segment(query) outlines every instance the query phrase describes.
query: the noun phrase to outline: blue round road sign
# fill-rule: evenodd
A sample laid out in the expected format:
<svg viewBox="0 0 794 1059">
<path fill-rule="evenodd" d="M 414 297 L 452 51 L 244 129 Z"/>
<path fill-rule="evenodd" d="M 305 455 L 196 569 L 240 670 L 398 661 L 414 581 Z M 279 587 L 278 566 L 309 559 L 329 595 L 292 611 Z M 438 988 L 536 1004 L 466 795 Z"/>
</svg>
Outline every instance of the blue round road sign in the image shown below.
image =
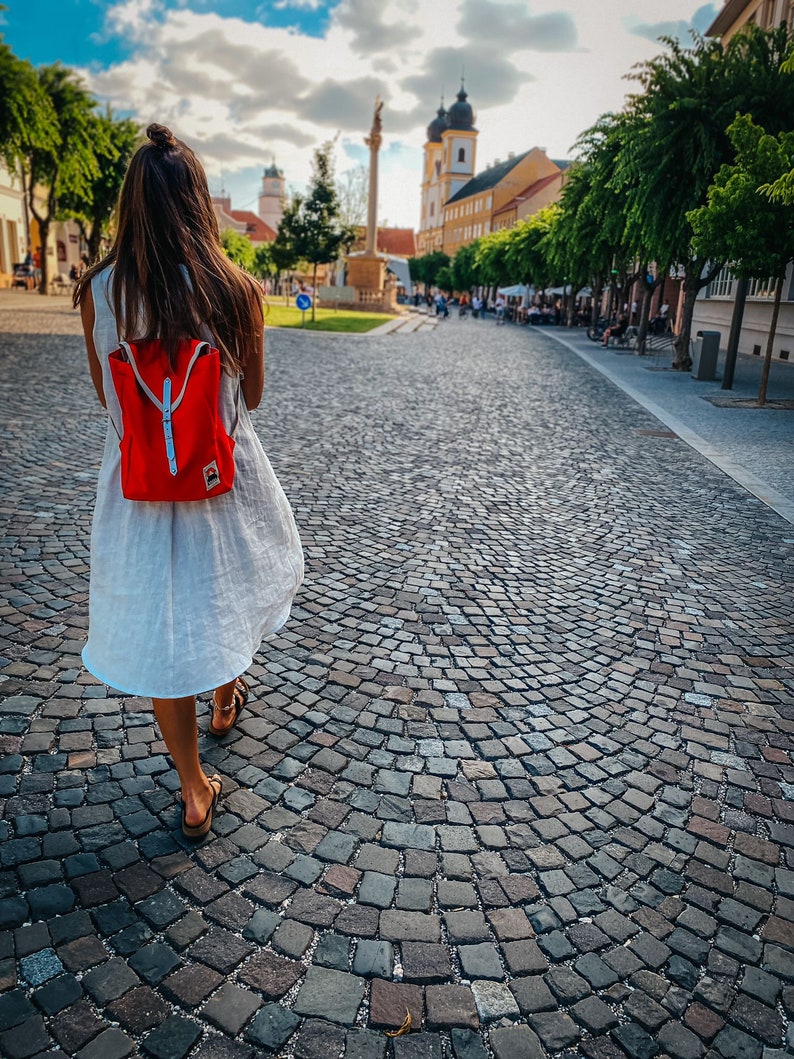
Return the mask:
<svg viewBox="0 0 794 1059">
<path fill-rule="evenodd" d="M 302 293 L 296 297 L 296 305 L 299 310 L 305 311 L 311 308 L 312 300 L 308 294 Z"/>
</svg>

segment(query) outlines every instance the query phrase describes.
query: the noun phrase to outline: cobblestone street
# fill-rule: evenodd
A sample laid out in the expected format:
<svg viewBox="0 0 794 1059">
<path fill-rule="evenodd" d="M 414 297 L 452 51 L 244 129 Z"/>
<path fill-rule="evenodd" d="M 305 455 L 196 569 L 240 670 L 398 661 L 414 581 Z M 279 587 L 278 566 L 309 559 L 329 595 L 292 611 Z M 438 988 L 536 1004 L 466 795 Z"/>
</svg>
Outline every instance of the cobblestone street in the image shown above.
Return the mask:
<svg viewBox="0 0 794 1059">
<path fill-rule="evenodd" d="M 147 700 L 123 698 L 84 673 L 79 656 L 87 626 L 88 541 L 105 421 L 90 386 L 76 314 L 52 300 L 41 310 L 32 294 L 21 311 L 0 300 L 0 432 L 4 463 L 0 539 L 0 1056 L 176 1059 L 577 1059 L 782 1059 L 794 1050 L 794 686 L 792 528 L 567 349 L 534 330 L 452 319 L 431 330 L 366 337 L 268 331 L 265 401 L 253 419 L 296 514 L 306 551 L 307 575 L 288 626 L 262 648 L 249 675 L 253 700 L 226 741 L 199 739 L 205 768 L 223 775 L 224 793 L 211 835 L 196 847 L 182 840 L 173 771 Z M 210 720 L 206 694 L 199 706 L 200 729 Z"/>
</svg>

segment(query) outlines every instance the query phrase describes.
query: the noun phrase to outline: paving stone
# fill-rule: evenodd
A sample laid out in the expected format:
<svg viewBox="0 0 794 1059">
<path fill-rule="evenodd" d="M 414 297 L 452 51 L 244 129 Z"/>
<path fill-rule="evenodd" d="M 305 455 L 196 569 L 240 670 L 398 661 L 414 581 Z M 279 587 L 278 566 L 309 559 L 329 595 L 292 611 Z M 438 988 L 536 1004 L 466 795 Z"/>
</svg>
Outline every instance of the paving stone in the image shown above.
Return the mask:
<svg viewBox="0 0 794 1059">
<path fill-rule="evenodd" d="M 451 967 L 449 951 L 445 945 L 419 942 L 402 942 L 401 951 L 404 977 L 410 981 L 419 982 L 447 982 L 451 976 Z"/>
<path fill-rule="evenodd" d="M 143 1040 L 143 1051 L 155 1059 L 183 1059 L 188 1053 L 202 1033 L 200 1027 L 196 1022 L 179 1015 L 170 1015 L 163 1023 Z"/>
<path fill-rule="evenodd" d="M 348 973 L 320 967 L 310 967 L 293 1004 L 293 1009 L 297 1015 L 312 1017 L 324 1016 L 335 1022 L 350 1026 L 354 1021 L 365 992 L 364 980 Z"/>
<path fill-rule="evenodd" d="M 452 1046 L 455 1059 L 487 1059 L 487 1053 L 479 1035 L 469 1030 L 453 1029 L 451 1035 Z"/>
<path fill-rule="evenodd" d="M 480 1019 L 484 1022 L 493 1021 L 504 1017 L 513 1018 L 519 1016 L 519 1008 L 513 995 L 502 982 L 490 981 L 472 981 L 471 986 Z"/>
<path fill-rule="evenodd" d="M 390 982 L 380 979 L 373 979 L 370 1000 L 369 1026 L 394 1031 L 402 1026 L 408 1012 L 411 1016 L 412 1026 L 422 1027 L 424 1011 L 423 993 L 421 987 Z"/>
<path fill-rule="evenodd" d="M 35 1003 L 45 1015 L 52 1015 L 79 1000 L 83 993 L 82 986 L 72 974 L 62 974 L 48 982 L 33 993 L 33 999 Z"/>
<path fill-rule="evenodd" d="M 112 1020 L 120 1023 L 122 1027 L 134 1034 L 139 1035 L 163 1022 L 170 1012 L 168 1005 L 149 986 L 141 986 L 128 992 L 124 996 L 108 1005 L 106 1012 Z"/>
<path fill-rule="evenodd" d="M 146 982 L 151 985 L 155 985 L 179 965 L 180 960 L 170 947 L 162 943 L 153 943 L 138 950 L 129 960 L 129 966 Z"/>
<path fill-rule="evenodd" d="M 579 1039 L 580 1033 L 579 1027 L 569 1015 L 560 1011 L 542 1012 L 534 1014 L 529 1017 L 530 1024 L 540 1040 L 546 1049 L 554 1052 L 574 1043 Z"/>
<path fill-rule="evenodd" d="M 424 1032 L 396 1038 L 393 1041 L 394 1059 L 442 1059 L 442 1045 L 440 1036 Z"/>
<path fill-rule="evenodd" d="M 538 1037 L 528 1026 L 508 1026 L 493 1028 L 489 1034 L 489 1042 L 494 1053 L 495 1059 L 545 1059 L 545 1052 Z"/>
<path fill-rule="evenodd" d="M 290 960 L 268 951 L 263 951 L 253 956 L 239 973 L 239 979 L 267 999 L 279 999 L 290 990 L 303 975 L 303 968 L 298 962 Z"/>
<path fill-rule="evenodd" d="M 464 976 L 470 979 L 488 979 L 500 982 L 504 977 L 504 971 L 496 948 L 491 942 L 474 945 L 462 945 L 457 948 Z"/>
<path fill-rule="evenodd" d="M 354 975 L 365 978 L 372 977 L 391 979 L 394 957 L 394 948 L 389 942 L 381 942 L 364 939 L 358 942 L 353 961 L 352 971 Z"/>
<path fill-rule="evenodd" d="M 300 1024 L 301 1020 L 289 1010 L 278 1004 L 268 1003 L 258 1011 L 248 1027 L 245 1034 L 246 1038 L 255 1044 L 274 1052 L 278 1051 Z"/>
<path fill-rule="evenodd" d="M 103 1005 L 121 996 L 129 990 L 140 984 L 140 979 L 126 964 L 121 958 L 114 958 L 89 971 L 83 976 L 82 983 L 83 987 L 99 1005 Z"/>
<path fill-rule="evenodd" d="M 425 1000 L 427 1008 L 427 1024 L 429 1029 L 447 1029 L 453 1027 L 476 1029 L 479 1025 L 479 1019 L 473 995 L 470 988 L 462 985 L 429 985 L 425 992 Z"/>
<path fill-rule="evenodd" d="M 238 1035 L 252 1016 L 262 1005 L 262 1001 L 251 992 L 227 982 L 223 984 L 216 994 L 210 999 L 203 1010 L 203 1016 L 224 1032 L 232 1036 Z"/>
<path fill-rule="evenodd" d="M 24 1059 L 44 1050 L 48 1046 L 49 1041 L 44 1022 L 40 1015 L 34 1014 L 23 1022 L 12 1028 L 0 1033 L 0 1053 L 11 1059 Z"/>
<path fill-rule="evenodd" d="M 97 1037 L 75 1054 L 77 1059 L 122 1059 L 133 1054 L 136 1050 L 135 1042 L 122 1031 L 116 1028 L 110 1028 L 105 1030 Z"/>
</svg>

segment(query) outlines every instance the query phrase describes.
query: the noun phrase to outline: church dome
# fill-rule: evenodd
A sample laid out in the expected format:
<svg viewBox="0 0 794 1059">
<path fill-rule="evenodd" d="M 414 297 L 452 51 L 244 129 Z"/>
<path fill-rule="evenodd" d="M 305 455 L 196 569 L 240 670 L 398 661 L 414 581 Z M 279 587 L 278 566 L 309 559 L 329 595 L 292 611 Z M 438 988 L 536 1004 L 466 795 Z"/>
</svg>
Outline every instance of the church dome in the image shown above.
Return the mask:
<svg viewBox="0 0 794 1059">
<path fill-rule="evenodd" d="M 436 116 L 427 128 L 427 138 L 430 143 L 442 143 L 442 134 L 448 127 L 446 112 L 442 103 L 439 108 Z"/>
<path fill-rule="evenodd" d="M 456 102 L 450 107 L 447 115 L 448 127 L 452 129 L 465 130 L 473 130 L 474 115 L 473 108 L 467 101 L 467 94 L 462 84 L 458 93 Z"/>
</svg>

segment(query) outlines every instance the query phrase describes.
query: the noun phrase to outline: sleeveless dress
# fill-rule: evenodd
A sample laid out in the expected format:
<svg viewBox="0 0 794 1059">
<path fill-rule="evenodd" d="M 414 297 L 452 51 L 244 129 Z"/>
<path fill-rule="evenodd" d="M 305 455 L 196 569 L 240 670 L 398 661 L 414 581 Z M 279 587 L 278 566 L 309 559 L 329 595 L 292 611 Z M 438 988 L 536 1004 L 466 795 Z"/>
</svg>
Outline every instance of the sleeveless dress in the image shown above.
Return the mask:
<svg viewBox="0 0 794 1059">
<path fill-rule="evenodd" d="M 288 618 L 293 596 L 304 577 L 302 548 L 290 506 L 254 430 L 248 410 L 238 395 L 239 378 L 221 374 L 220 412 L 227 430 L 232 429 L 239 410 L 240 419 L 235 438 L 235 479 L 232 491 L 208 500 L 177 503 L 149 503 L 126 500 L 121 493 L 119 438 L 122 432 L 121 414 L 107 358 L 118 346 L 118 333 L 110 295 L 112 270 L 95 275 L 91 285 L 95 310 L 94 340 L 101 367 L 109 418 L 92 528 L 88 639 L 81 656 L 87 669 L 102 682 L 127 694 L 159 698 L 184 697 L 213 689 L 245 672 L 264 638 L 280 629 Z"/>
</svg>

